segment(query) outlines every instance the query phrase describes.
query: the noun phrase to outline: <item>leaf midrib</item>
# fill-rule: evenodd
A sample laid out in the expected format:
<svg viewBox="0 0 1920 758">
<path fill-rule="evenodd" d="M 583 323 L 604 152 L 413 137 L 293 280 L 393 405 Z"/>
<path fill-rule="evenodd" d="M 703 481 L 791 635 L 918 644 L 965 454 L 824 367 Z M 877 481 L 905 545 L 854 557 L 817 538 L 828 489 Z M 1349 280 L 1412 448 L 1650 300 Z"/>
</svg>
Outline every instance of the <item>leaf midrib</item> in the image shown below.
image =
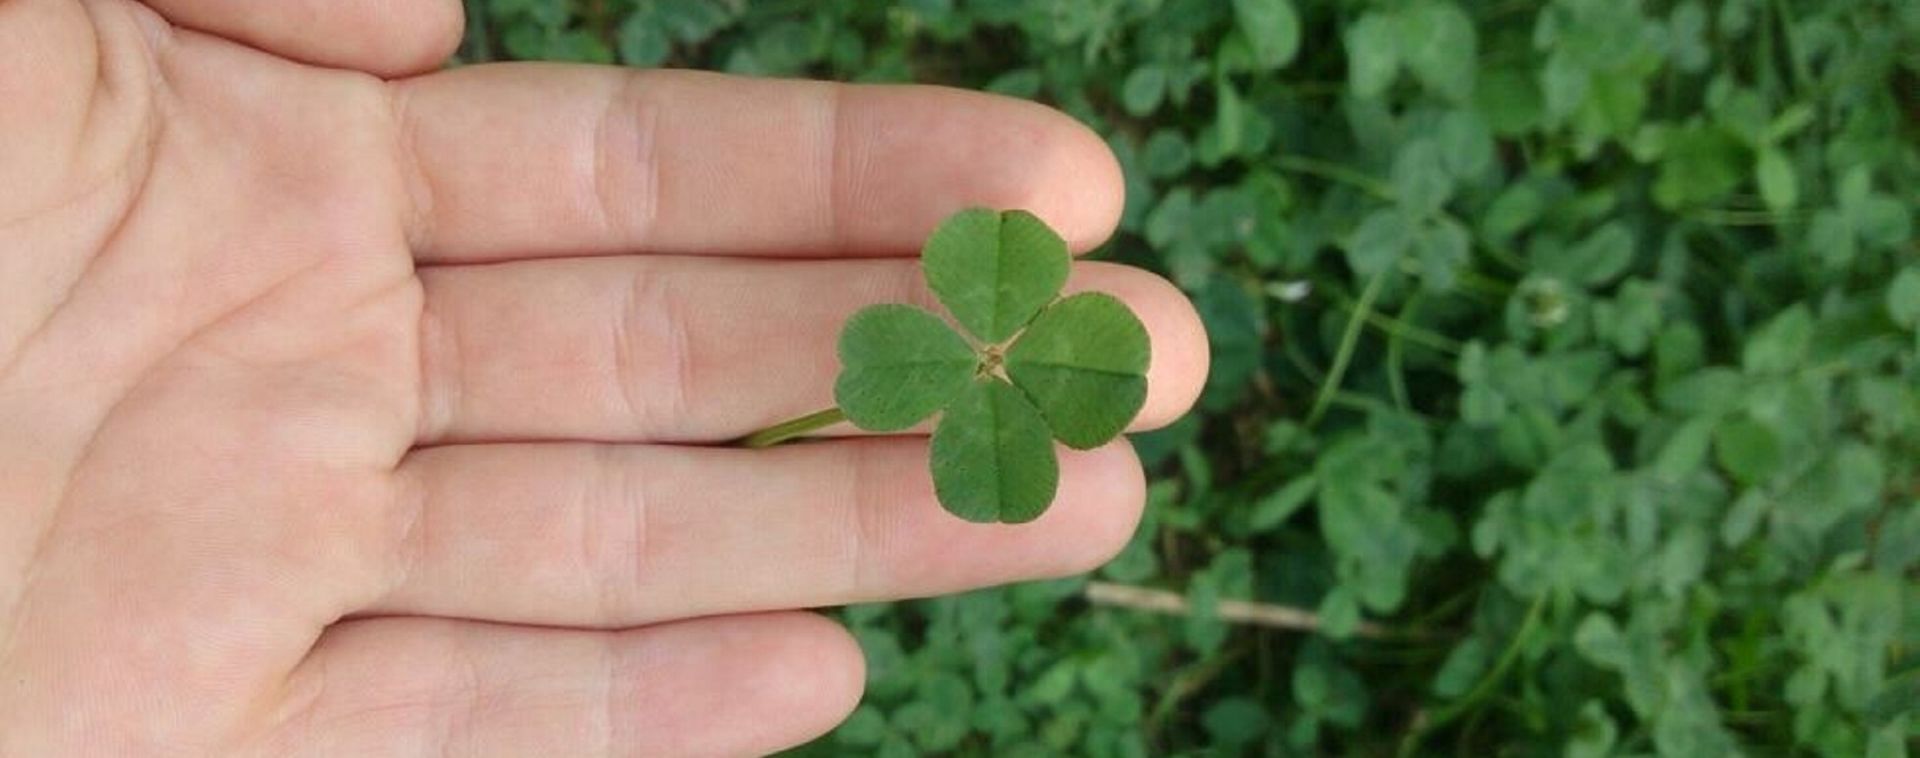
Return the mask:
<svg viewBox="0 0 1920 758">
<path fill-rule="evenodd" d="M 1001 412 L 997 389 L 989 385 L 986 389 L 986 397 L 990 432 L 992 436 L 989 442 L 993 450 L 993 460 L 994 470 L 991 472 L 995 483 L 996 498 L 995 507 L 995 520 L 1004 521 L 1009 500 L 1005 461 L 1006 449 L 1001 421 Z"/>
<path fill-rule="evenodd" d="M 1021 360 L 1009 357 L 1008 364 L 1046 367 L 1067 370 L 1079 371 L 1123 378 L 1141 378 L 1145 377 L 1145 372 L 1131 372 L 1109 369 L 1074 365 L 1052 361 Z"/>
<path fill-rule="evenodd" d="M 994 254 L 990 256 L 992 270 L 989 274 L 993 282 L 989 314 L 989 334 L 1002 334 L 1001 323 L 1001 305 L 1006 283 L 1002 275 L 1002 264 L 1007 253 L 1006 234 L 1006 214 L 995 214 L 995 247 Z M 986 341 L 994 341 L 993 337 L 986 335 L 975 335 Z"/>
<path fill-rule="evenodd" d="M 943 365 L 970 365 L 977 362 L 977 358 L 971 356 L 967 358 L 941 359 L 927 359 L 851 364 L 849 368 L 888 368 Z"/>
</svg>

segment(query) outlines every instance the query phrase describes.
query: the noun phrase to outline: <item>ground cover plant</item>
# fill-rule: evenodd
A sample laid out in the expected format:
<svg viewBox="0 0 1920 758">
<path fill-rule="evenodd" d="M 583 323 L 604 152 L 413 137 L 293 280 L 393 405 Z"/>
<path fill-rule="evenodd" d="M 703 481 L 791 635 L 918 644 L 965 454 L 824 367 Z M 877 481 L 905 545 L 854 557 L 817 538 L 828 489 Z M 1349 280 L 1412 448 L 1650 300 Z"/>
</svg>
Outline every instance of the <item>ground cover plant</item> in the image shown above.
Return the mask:
<svg viewBox="0 0 1920 758">
<path fill-rule="evenodd" d="M 1129 201 L 1119 236 L 1098 254 L 1162 271 L 1196 299 L 1213 339 L 1214 371 L 1199 411 L 1176 427 L 1135 440 L 1154 472 L 1147 518 L 1131 547 L 1096 576 L 841 611 L 870 656 L 868 698 L 850 721 L 804 753 L 1115 756 L 1189 754 L 1907 755 L 1920 733 L 1920 256 L 1913 225 L 1920 180 L 1920 3 L 1900 0 L 824 0 L 476 0 L 463 59 L 550 58 L 974 87 L 1053 103 L 1104 133 L 1126 168 Z"/>
</svg>

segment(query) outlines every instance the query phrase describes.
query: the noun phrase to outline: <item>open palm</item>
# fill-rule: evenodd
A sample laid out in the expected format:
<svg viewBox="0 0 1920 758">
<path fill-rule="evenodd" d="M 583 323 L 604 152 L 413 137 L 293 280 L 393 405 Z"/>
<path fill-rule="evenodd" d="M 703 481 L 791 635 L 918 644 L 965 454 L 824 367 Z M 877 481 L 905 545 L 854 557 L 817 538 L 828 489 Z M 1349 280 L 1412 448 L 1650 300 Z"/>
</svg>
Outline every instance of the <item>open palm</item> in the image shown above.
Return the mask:
<svg viewBox="0 0 1920 758">
<path fill-rule="evenodd" d="M 527 754 L 744 753 L 777 749 L 828 729 L 853 706 L 863 683 L 861 656 L 841 629 L 798 608 L 928 594 L 1088 569 L 1126 541 L 1143 498 L 1138 464 L 1124 443 L 1064 457 L 1058 506 L 1028 527 L 968 525 L 934 504 L 920 436 L 853 438 L 761 451 L 706 446 L 831 402 L 834 335 L 847 314 L 874 301 L 927 301 L 911 254 L 937 219 L 966 204 L 1033 208 L 1083 250 L 1109 233 L 1120 205 L 1118 170 L 1100 142 L 1068 119 L 1038 106 L 968 93 L 534 65 L 486 66 L 426 74 L 456 41 L 460 8 L 453 1 L 17 0 L 0 4 L 0 652 L 0 754 Z M 1071 287 L 1113 291 L 1143 316 L 1156 346 L 1145 425 L 1182 413 L 1205 376 L 1205 343 L 1186 301 L 1151 275 L 1105 264 L 1077 264 Z"/>
</svg>

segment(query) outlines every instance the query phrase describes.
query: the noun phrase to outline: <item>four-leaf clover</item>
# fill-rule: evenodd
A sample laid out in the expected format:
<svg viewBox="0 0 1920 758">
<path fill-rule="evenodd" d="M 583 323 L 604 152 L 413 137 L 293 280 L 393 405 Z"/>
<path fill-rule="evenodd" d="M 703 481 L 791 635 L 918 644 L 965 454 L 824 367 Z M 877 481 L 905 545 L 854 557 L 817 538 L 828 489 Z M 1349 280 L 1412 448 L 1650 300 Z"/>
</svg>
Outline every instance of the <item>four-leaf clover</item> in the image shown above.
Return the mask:
<svg viewBox="0 0 1920 758">
<path fill-rule="evenodd" d="M 1080 450 L 1101 446 L 1120 434 L 1144 404 L 1150 343 L 1142 323 L 1121 301 L 1097 291 L 1059 297 L 1071 263 L 1064 241 L 1032 213 L 974 208 L 952 215 L 935 230 L 921 253 L 926 282 L 964 332 L 929 311 L 903 304 L 874 305 L 852 315 L 841 333 L 837 351 L 843 367 L 835 386 L 836 403 L 851 423 L 867 431 L 902 431 L 939 412 L 931 443 L 931 471 L 938 499 L 947 510 L 971 522 L 1028 522 L 1051 505 L 1059 479 L 1053 439 Z"/>
</svg>

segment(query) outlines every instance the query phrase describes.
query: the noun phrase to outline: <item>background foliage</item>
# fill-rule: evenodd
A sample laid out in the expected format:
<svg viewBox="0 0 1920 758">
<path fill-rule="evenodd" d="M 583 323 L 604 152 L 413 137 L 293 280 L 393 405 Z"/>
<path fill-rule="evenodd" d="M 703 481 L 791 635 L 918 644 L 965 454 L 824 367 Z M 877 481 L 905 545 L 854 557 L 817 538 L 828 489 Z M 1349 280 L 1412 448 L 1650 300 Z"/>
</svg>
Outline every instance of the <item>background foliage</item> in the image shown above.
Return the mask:
<svg viewBox="0 0 1920 758">
<path fill-rule="evenodd" d="M 1920 256 L 1912 223 L 1920 188 L 1920 3 L 1901 0 L 928 0 L 485 0 L 473 3 L 465 59 L 548 58 L 977 87 L 1056 104 L 1104 133 L 1128 170 L 1126 220 L 1106 255 L 1166 272 L 1198 302 L 1214 339 L 1215 374 L 1194 417 L 1138 443 L 1157 474 L 1146 521 L 1130 548 L 1095 578 L 1182 592 L 1198 612 L 1182 617 L 1087 604 L 1083 578 L 843 611 L 872 662 L 868 699 L 848 723 L 810 750 L 825 754 L 1072 755 L 1378 753 L 1905 755 L 1920 731 Z M 1227 625 L 1210 612 L 1224 598 L 1316 609 L 1317 634 Z M 1362 619 L 1387 628 L 1385 637 L 1357 635 Z"/>
</svg>

